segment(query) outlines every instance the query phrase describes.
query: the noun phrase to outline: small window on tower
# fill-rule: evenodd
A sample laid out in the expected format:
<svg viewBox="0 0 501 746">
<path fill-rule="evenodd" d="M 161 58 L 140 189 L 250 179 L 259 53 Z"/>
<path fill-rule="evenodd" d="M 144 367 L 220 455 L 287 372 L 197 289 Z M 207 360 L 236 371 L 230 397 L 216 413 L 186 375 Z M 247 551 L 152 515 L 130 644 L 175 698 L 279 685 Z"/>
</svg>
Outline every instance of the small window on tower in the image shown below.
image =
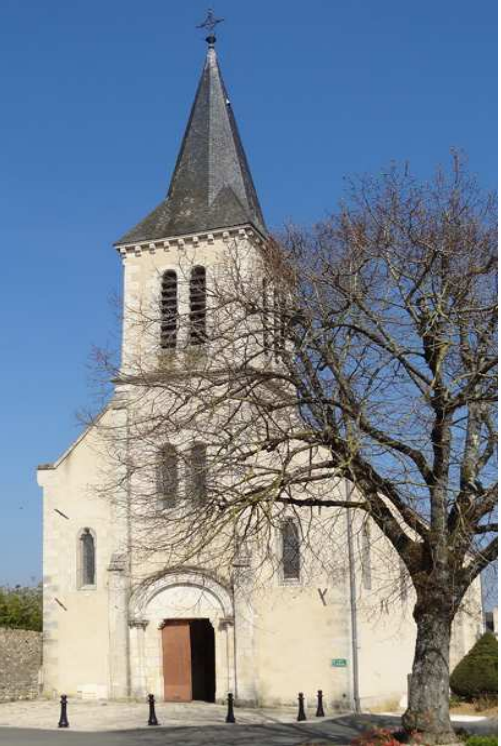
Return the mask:
<svg viewBox="0 0 501 746">
<path fill-rule="evenodd" d="M 159 502 L 165 508 L 171 508 L 176 506 L 178 498 L 179 481 L 178 474 L 179 469 L 178 464 L 178 455 L 174 446 L 168 444 L 161 450 L 158 468 L 157 479 L 157 486 Z"/>
<path fill-rule="evenodd" d="M 190 316 L 189 343 L 192 345 L 198 345 L 203 344 L 206 340 L 206 271 L 204 267 L 200 266 L 196 266 L 191 270 L 190 285 Z"/>
<path fill-rule="evenodd" d="M 282 547 L 282 560 L 283 576 L 284 580 L 299 580 L 300 576 L 300 542 L 298 526 L 293 519 L 287 519 L 283 524 L 281 529 Z"/>
<path fill-rule="evenodd" d="M 79 588 L 92 587 L 96 586 L 96 566 L 95 539 L 93 534 L 89 528 L 84 528 L 79 537 Z"/>
<path fill-rule="evenodd" d="M 189 465 L 190 475 L 190 496 L 194 501 L 205 502 L 207 495 L 207 449 L 205 444 L 197 442 L 191 446 L 190 453 L 190 461 Z"/>
<path fill-rule="evenodd" d="M 168 270 L 163 274 L 161 289 L 161 341 L 161 349 L 171 349 L 176 347 L 177 339 L 178 313 L 177 280 L 176 272 L 172 270 Z"/>
</svg>

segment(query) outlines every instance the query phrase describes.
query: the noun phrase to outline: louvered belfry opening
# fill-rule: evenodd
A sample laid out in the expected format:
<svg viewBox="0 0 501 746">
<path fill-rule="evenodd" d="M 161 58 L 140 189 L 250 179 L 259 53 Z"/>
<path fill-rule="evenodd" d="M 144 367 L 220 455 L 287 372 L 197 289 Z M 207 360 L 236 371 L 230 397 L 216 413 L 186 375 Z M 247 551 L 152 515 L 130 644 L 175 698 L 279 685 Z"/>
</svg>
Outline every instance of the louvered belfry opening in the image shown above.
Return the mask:
<svg viewBox="0 0 501 746">
<path fill-rule="evenodd" d="M 169 270 L 164 273 L 162 280 L 161 293 L 161 345 L 162 349 L 172 349 L 176 347 L 177 341 L 178 311 L 178 302 L 177 279 L 176 271 Z"/>
<path fill-rule="evenodd" d="M 207 337 L 206 328 L 206 271 L 204 267 L 196 266 L 191 270 L 190 285 L 190 320 L 189 341 L 191 345 L 199 345 L 204 343 Z"/>
</svg>

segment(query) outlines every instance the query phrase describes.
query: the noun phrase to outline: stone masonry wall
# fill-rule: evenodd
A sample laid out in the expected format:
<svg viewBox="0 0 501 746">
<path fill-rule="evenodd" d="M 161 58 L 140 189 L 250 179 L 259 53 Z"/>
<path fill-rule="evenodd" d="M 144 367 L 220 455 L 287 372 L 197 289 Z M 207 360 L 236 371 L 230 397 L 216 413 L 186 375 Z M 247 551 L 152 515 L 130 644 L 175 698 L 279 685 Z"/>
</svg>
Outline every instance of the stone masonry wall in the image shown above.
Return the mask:
<svg viewBox="0 0 501 746">
<path fill-rule="evenodd" d="M 0 702 L 4 701 L 36 698 L 39 693 L 38 677 L 42 659 L 42 634 L 38 632 L 14 629 L 0 628 Z"/>
</svg>

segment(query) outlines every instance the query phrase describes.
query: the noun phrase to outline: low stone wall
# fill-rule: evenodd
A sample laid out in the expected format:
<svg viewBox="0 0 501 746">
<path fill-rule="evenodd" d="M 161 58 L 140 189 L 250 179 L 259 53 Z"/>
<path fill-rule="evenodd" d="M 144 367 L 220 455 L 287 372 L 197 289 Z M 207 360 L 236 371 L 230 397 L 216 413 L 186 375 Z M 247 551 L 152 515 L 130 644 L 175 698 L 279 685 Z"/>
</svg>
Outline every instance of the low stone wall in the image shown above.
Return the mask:
<svg viewBox="0 0 501 746">
<path fill-rule="evenodd" d="M 36 698 L 39 693 L 39 672 L 42 660 L 42 636 L 40 632 L 13 629 L 0 628 L 0 701 L 28 699 Z"/>
</svg>

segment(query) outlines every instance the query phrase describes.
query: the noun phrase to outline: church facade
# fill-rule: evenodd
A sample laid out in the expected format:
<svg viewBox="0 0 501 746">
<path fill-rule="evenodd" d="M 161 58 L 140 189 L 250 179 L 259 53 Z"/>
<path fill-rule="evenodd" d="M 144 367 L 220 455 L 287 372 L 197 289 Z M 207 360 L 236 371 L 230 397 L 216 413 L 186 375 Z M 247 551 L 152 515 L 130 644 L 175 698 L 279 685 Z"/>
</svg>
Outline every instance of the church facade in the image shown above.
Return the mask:
<svg viewBox="0 0 501 746">
<path fill-rule="evenodd" d="M 135 537 L 140 533 L 130 506 L 134 494 L 147 491 L 123 460 L 115 460 L 116 449 L 126 449 L 137 403 L 132 388 L 122 381 L 104 412 L 56 462 L 38 467 L 38 481 L 43 489 L 44 617 L 43 652 L 43 684 L 46 695 L 65 694 L 93 698 L 143 698 L 147 693 L 171 701 L 222 701 L 231 691 L 239 704 L 270 705 L 295 704 L 299 690 L 312 700 L 318 689 L 324 690 L 328 706 L 349 710 L 358 699 L 362 707 L 399 701 L 406 693 L 414 646 L 412 593 L 392 550 L 374 528 L 352 532 L 343 513 L 338 516 L 330 553 L 341 559 L 335 572 L 328 556 L 309 557 L 308 552 L 289 552 L 299 536 L 291 521 L 277 527 L 275 570 L 263 579 L 247 553 L 230 560 L 177 562 L 160 550 L 147 560 L 136 551 Z M 208 53 L 166 200 L 115 244 L 124 266 L 124 319 L 121 367 L 130 366 L 145 338 L 132 318 L 139 308 L 162 307 L 162 318 L 153 335 L 159 350 L 148 345 L 144 355 L 168 355 L 195 342 L 207 304 L 204 294 L 229 243 L 245 258 L 267 243 L 268 233 L 216 55 L 213 37 L 209 37 Z M 467 609 L 456 617 L 452 654 L 453 663 L 469 649 L 482 631 L 480 588 L 477 582 L 469 593 Z M 163 488 L 172 492 L 183 478 L 175 457 L 178 433 L 172 433 Z M 192 329 L 178 329 L 171 319 L 174 306 L 191 314 L 198 322 Z M 384 604 L 384 587 L 392 570 L 400 580 L 400 591 L 390 605 Z M 110 498 L 109 475 L 113 475 L 115 493 Z M 109 433 L 120 434 L 111 447 Z"/>
</svg>

